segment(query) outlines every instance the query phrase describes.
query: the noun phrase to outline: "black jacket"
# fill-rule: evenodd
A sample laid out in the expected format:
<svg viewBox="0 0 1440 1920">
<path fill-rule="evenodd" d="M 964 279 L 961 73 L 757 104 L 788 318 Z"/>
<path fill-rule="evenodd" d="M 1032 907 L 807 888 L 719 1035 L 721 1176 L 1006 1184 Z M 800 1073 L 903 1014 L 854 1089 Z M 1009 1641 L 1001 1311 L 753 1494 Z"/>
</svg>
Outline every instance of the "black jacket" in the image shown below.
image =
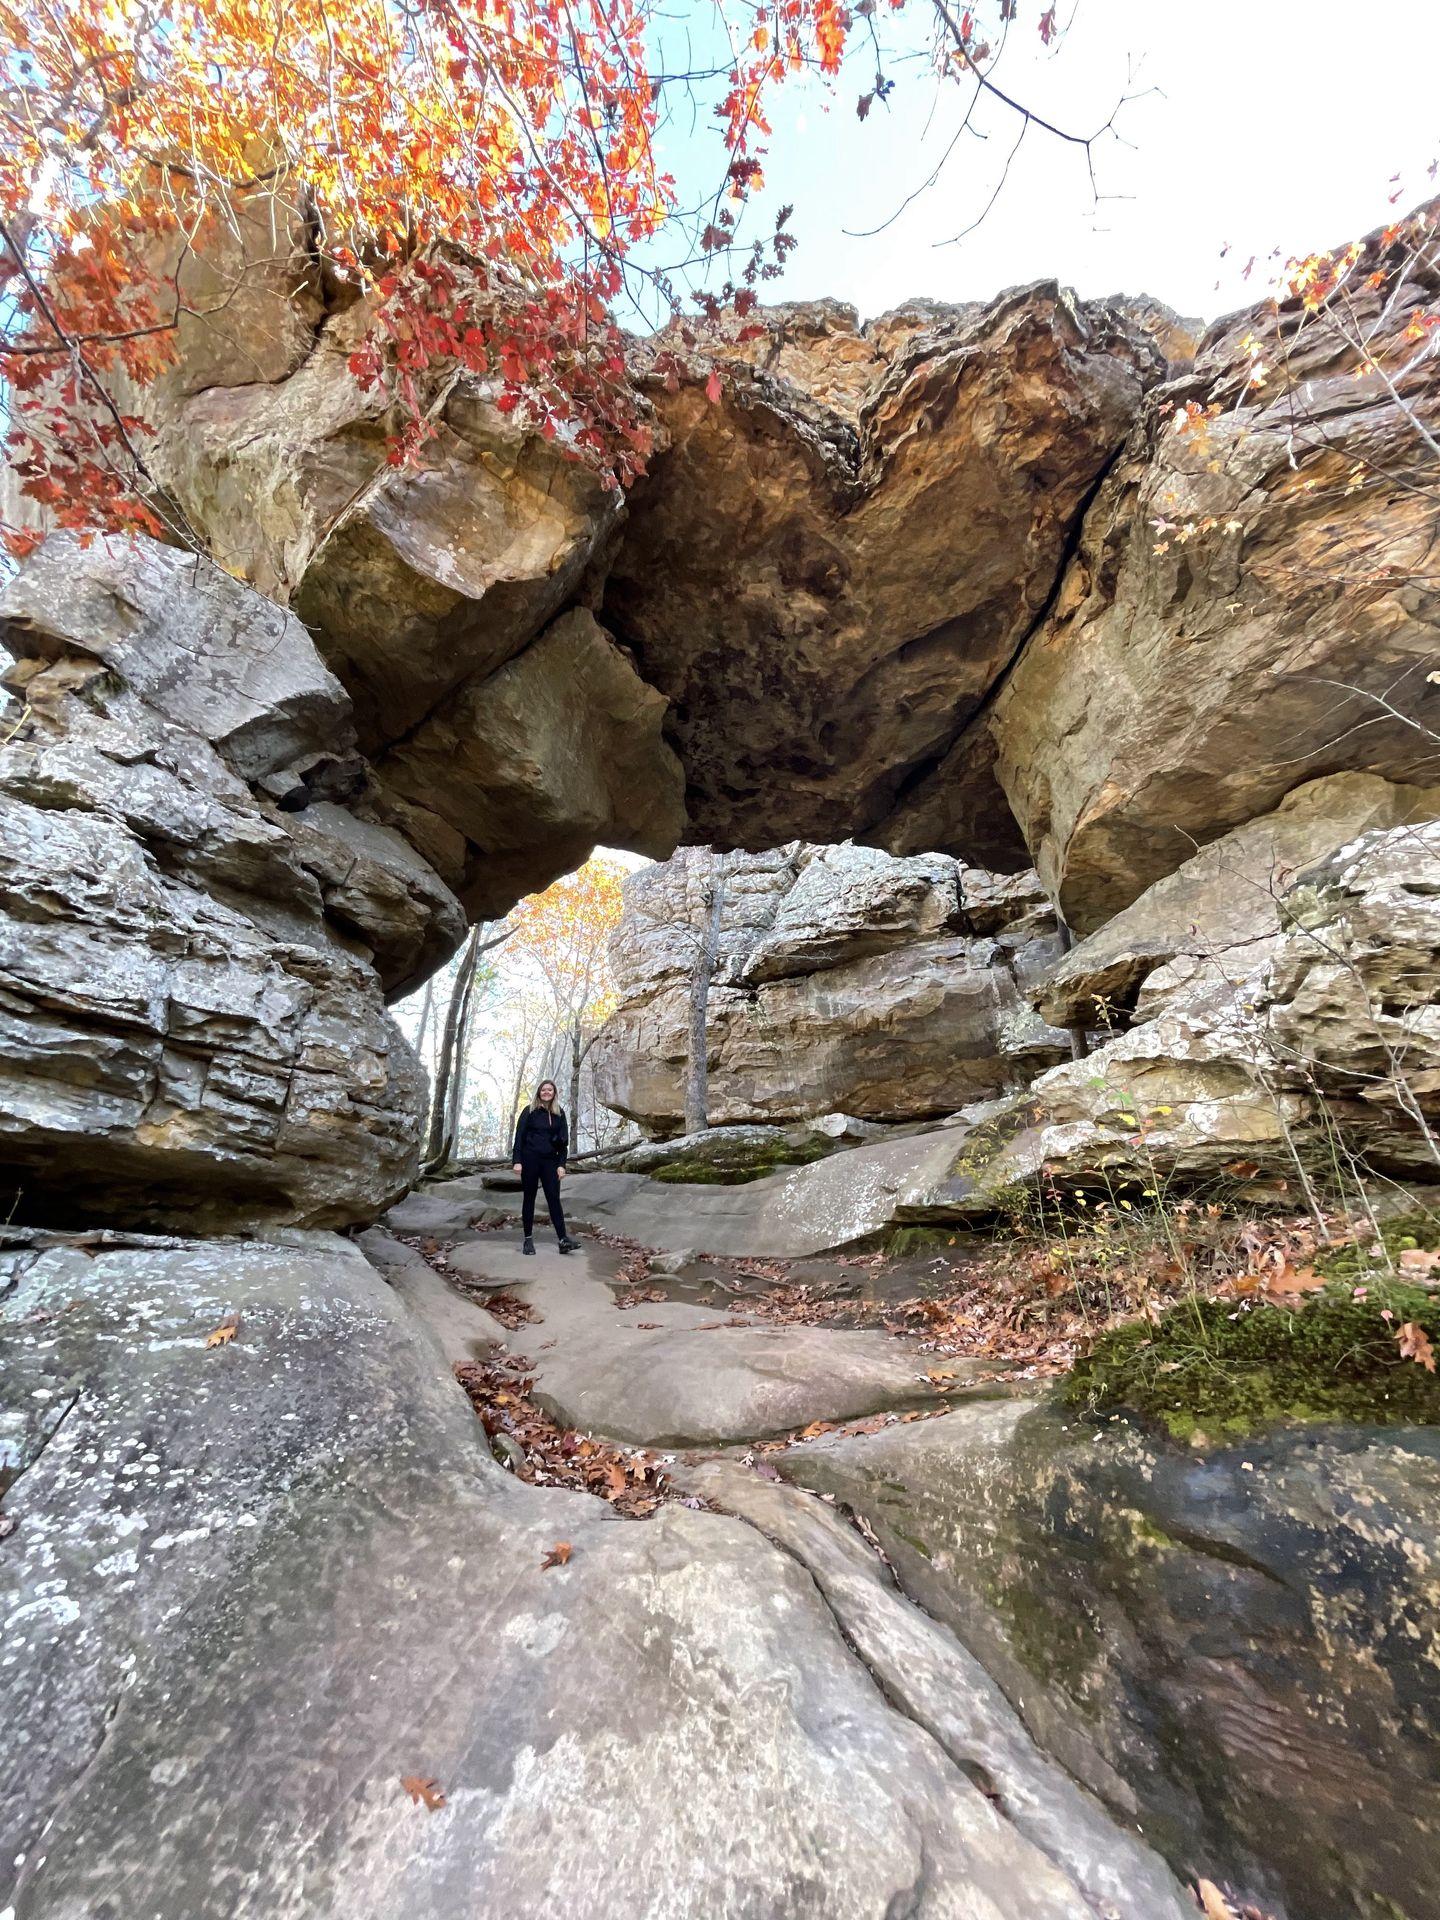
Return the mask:
<svg viewBox="0 0 1440 1920">
<path fill-rule="evenodd" d="M 515 1132 L 512 1162 L 522 1162 L 526 1156 L 553 1158 L 560 1167 L 566 1164 L 568 1149 L 568 1124 L 563 1111 L 557 1108 L 553 1115 L 541 1107 L 531 1107 L 521 1113 Z"/>
</svg>

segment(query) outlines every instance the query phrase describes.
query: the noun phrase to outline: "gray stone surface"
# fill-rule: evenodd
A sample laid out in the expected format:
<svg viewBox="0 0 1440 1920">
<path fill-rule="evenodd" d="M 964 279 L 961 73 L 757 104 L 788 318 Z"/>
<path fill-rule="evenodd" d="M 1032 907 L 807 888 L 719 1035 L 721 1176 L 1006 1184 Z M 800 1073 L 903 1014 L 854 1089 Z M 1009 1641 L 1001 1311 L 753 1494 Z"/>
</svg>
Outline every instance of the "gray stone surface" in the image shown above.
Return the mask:
<svg viewBox="0 0 1440 1920">
<path fill-rule="evenodd" d="M 0 643 L 18 658 L 54 659 L 81 654 L 102 662 L 157 713 L 209 741 L 241 778 L 252 781 L 290 771 L 299 762 L 343 755 L 354 743 L 349 701 L 298 619 L 203 558 L 147 539 L 100 536 L 83 545 L 80 534 L 61 532 L 51 535 L 0 591 Z"/>
<path fill-rule="evenodd" d="M 17 1920 L 301 1920 L 583 1913 L 592 1920 L 683 1920 L 721 1912 L 730 1920 L 883 1920 L 1090 1920 L 1088 1827 L 1043 1843 L 985 1794 L 920 1715 L 886 1696 L 805 1568 L 742 1521 L 671 1507 L 643 1525 L 623 1522 L 598 1500 L 522 1486 L 492 1461 L 476 1421 L 420 1324 L 354 1248 L 316 1236 L 303 1244 L 25 1251 L 1 1306 L 7 1399 L 43 1409 L 3 1508 L 16 1525 L 0 1550 L 4 1739 L 0 1899 Z M 409 1774 L 436 1782 L 446 1805 L 428 1813 L 400 1785 Z M 207 1333 L 232 1313 L 240 1323 L 231 1343 L 207 1348 Z M 541 1565 L 559 1540 L 572 1547 L 565 1567 Z"/>
<path fill-rule="evenodd" d="M 567 1425 L 629 1444 L 669 1448 L 724 1446 L 796 1431 L 819 1419 L 848 1419 L 897 1408 L 935 1404 L 937 1387 L 926 1376 L 935 1361 L 914 1342 L 879 1333 L 746 1321 L 742 1305 L 705 1306 L 654 1300 L 621 1310 L 607 1278 L 614 1259 L 592 1243 L 565 1259 L 542 1234 L 535 1257 L 520 1253 L 518 1232 L 486 1235 L 465 1250 L 465 1264 L 516 1293 L 540 1318 L 520 1328 L 515 1341 L 531 1362 L 536 1399 Z M 417 1256 L 376 1234 L 366 1249 L 387 1267 L 407 1268 Z M 989 1371 L 980 1363 L 954 1363 L 954 1377 L 979 1382 Z"/>
<path fill-rule="evenodd" d="M 1171 993 L 1206 968 L 1235 978 L 1254 971 L 1254 952 L 1281 930 L 1282 900 L 1302 870 L 1370 830 L 1433 819 L 1440 810 L 1440 790 L 1394 784 L 1369 773 L 1343 773 L 1307 782 L 1288 794 L 1277 809 L 1239 826 L 1202 848 L 1047 968 L 1034 994 L 1043 1017 L 1055 1026 L 1125 1026 L 1133 1006 L 1139 1017 L 1149 1017 L 1162 1008 Z"/>
<path fill-rule="evenodd" d="M 1324 1094 L 1348 1140 L 1383 1170 L 1440 1180 L 1440 822 L 1371 832 L 1308 872 L 1285 900 L 1287 931 L 1278 945 L 1267 976 L 1267 1041 L 1284 1072 Z"/>
<path fill-rule="evenodd" d="M 748 1521 L 807 1566 L 846 1635 L 892 1699 L 921 1723 L 1029 1840 L 1073 1877 L 1097 1913 L 1119 1920 L 1193 1920 L 1194 1906 L 1150 1847 L 1039 1750 L 1001 1689 L 958 1638 L 905 1599 L 879 1555 L 832 1508 L 791 1486 L 766 1481 L 738 1463 L 718 1461 L 683 1470 L 683 1480 L 719 1508 Z"/>
<path fill-rule="evenodd" d="M 707 1000 L 708 1110 L 712 1124 L 781 1123 L 840 1109 L 864 1119 L 897 1124 L 938 1117 L 971 1100 L 995 1094 L 1069 1053 L 1068 1037 L 1044 1025 L 1027 1004 L 1028 986 L 1059 953 L 1054 918 L 1031 878 L 990 876 L 939 854 L 897 859 L 870 847 L 796 845 L 770 853 L 726 858 L 718 966 Z M 714 857 L 706 850 L 685 849 L 664 865 L 635 875 L 626 883 L 624 912 L 611 944 L 619 1002 L 593 1054 L 599 1094 L 606 1104 L 662 1135 L 679 1131 L 688 1069 L 691 981 Z"/>
<path fill-rule="evenodd" d="M 667 1184 L 626 1173 L 575 1174 L 566 1181 L 565 1203 L 570 1216 L 657 1247 L 689 1246 L 700 1252 L 794 1258 L 845 1247 L 912 1218 L 946 1217 L 944 1205 L 935 1199 L 949 1180 L 963 1139 L 953 1129 L 938 1129 L 847 1150 L 811 1164 L 738 1186 Z"/>
<path fill-rule="evenodd" d="M 1427 1430 L 1294 1429 L 1199 1454 L 1150 1440 L 1118 1420 L 1098 1429 L 1023 1401 L 963 1404 L 943 1420 L 814 1442 L 778 1460 L 788 1479 L 830 1494 L 872 1526 L 907 1592 L 953 1632 L 1004 1690 L 1043 1749 L 1187 1873 L 1203 1872 L 1270 1914 L 1433 1920 L 1438 1912 L 1435 1817 L 1440 1699 L 1433 1658 L 1440 1545 L 1440 1440 Z"/>
<path fill-rule="evenodd" d="M 463 926 L 459 906 L 431 870 L 384 829 L 323 800 L 310 820 L 276 809 L 263 787 L 326 777 L 318 742 L 345 704 L 298 623 L 221 576 L 173 572 L 174 554 L 136 542 L 129 561 L 112 541 L 82 553 L 48 543 L 10 585 L 10 642 L 33 648 L 6 676 L 24 699 L 5 722 L 0 755 L 0 1149 L 5 1211 L 27 1218 L 101 1217 L 117 1224 L 205 1229 L 279 1220 L 326 1227 L 371 1217 L 414 1179 L 424 1090 L 419 1066 L 383 1006 L 383 986 L 436 963 Z M 232 664 L 240 686 L 227 705 L 225 677 Z M 277 700 L 272 728 L 263 701 Z"/>
</svg>

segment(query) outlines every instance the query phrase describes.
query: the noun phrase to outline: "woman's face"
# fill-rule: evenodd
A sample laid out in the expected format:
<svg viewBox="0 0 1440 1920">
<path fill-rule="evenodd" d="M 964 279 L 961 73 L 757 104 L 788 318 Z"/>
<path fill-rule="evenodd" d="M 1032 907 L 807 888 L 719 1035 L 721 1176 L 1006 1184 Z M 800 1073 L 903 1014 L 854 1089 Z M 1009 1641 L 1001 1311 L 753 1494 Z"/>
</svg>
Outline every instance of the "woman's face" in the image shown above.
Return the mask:
<svg viewBox="0 0 1440 1920">
<path fill-rule="evenodd" d="M 549 1080 L 540 1085 L 537 1097 L 541 1103 L 553 1103 L 556 1097 L 557 1090 L 555 1084 Z"/>
</svg>

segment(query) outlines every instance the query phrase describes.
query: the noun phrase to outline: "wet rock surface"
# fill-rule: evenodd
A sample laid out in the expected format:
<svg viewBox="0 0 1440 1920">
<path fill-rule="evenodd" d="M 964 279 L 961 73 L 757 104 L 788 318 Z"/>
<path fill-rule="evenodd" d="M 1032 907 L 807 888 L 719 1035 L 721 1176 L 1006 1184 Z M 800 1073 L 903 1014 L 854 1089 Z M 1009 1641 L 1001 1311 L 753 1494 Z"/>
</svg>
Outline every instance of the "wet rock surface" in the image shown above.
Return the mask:
<svg viewBox="0 0 1440 1920">
<path fill-rule="evenodd" d="M 1440 1516 L 1440 1445 L 1429 1431 L 1291 1430 L 1198 1455 L 1154 1441 L 1118 1420 L 1098 1430 L 1023 1402 L 964 1405 L 944 1420 L 858 1437 L 822 1439 L 780 1460 L 787 1479 L 830 1493 L 874 1527 L 906 1590 L 950 1628 L 999 1683 L 1043 1748 L 1113 1809 L 1132 1819 L 1182 1873 L 1201 1871 L 1292 1920 L 1344 1913 L 1371 1920 L 1401 1912 L 1420 1920 L 1438 1912 L 1433 1872 L 1438 1693 L 1429 1648 L 1436 1624 L 1435 1544 Z"/>
</svg>

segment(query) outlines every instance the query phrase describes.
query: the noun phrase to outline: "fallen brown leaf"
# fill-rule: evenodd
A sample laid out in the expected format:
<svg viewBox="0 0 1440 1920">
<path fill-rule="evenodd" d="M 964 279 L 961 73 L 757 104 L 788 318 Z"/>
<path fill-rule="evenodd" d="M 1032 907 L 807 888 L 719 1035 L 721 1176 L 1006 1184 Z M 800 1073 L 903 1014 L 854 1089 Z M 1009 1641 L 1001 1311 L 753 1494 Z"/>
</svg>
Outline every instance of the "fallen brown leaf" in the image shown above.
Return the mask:
<svg viewBox="0 0 1440 1920">
<path fill-rule="evenodd" d="M 570 1562 L 573 1550 L 569 1542 L 560 1542 L 548 1550 L 541 1562 L 542 1569 L 565 1566 Z"/>
<path fill-rule="evenodd" d="M 423 1804 L 429 1812 L 437 1811 L 447 1806 L 446 1795 L 439 1789 L 438 1782 L 433 1778 L 412 1774 L 401 1777 L 400 1785 L 415 1804 Z"/>
<path fill-rule="evenodd" d="M 225 1317 L 208 1335 L 205 1343 L 206 1349 L 222 1346 L 232 1341 L 238 1333 L 241 1323 L 239 1316 L 233 1314 Z"/>
<path fill-rule="evenodd" d="M 1402 1324 L 1397 1333 L 1397 1339 L 1401 1356 L 1413 1360 L 1433 1375 L 1436 1371 L 1436 1361 L 1431 1341 L 1428 1336 L 1418 1323 L 1412 1321 Z"/>
<path fill-rule="evenodd" d="M 1429 1277 L 1440 1263 L 1440 1252 L 1417 1249 L 1405 1249 L 1398 1256 L 1397 1265 L 1401 1274 L 1410 1279 Z"/>
<path fill-rule="evenodd" d="M 1313 1267 L 1294 1268 L 1287 1260 L 1283 1265 L 1267 1274 L 1264 1280 L 1264 1290 L 1272 1296 L 1290 1295 L 1319 1290 L 1325 1285 L 1324 1277 L 1316 1272 Z"/>
</svg>

